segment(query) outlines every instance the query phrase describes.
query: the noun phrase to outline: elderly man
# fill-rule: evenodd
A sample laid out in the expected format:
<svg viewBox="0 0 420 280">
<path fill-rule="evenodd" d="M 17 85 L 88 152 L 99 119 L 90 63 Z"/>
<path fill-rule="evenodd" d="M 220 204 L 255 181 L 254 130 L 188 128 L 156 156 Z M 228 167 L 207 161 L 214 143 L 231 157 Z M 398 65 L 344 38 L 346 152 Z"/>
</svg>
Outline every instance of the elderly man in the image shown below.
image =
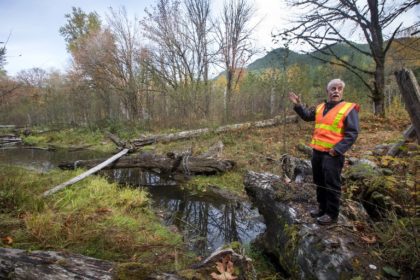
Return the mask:
<svg viewBox="0 0 420 280">
<path fill-rule="evenodd" d="M 316 193 L 317 195 L 318 209 L 314 210 L 310 213 L 313 218 L 317 218 L 317 224 L 326 225 L 337 222 L 339 211 L 341 191 L 341 173 L 344 163 L 344 154 L 353 144 L 357 138 L 359 130 L 359 121 L 358 117 L 359 105 L 343 101 L 343 91 L 346 83 L 339 79 L 332 79 L 326 87 L 327 101 L 320 104 L 315 108 L 307 108 L 302 105 L 299 97 L 293 92 L 289 92 L 289 99 L 294 105 L 295 112 L 305 121 L 315 121 L 315 128 L 310 146 L 313 148 L 312 161 L 313 180 L 317 187 Z"/>
</svg>

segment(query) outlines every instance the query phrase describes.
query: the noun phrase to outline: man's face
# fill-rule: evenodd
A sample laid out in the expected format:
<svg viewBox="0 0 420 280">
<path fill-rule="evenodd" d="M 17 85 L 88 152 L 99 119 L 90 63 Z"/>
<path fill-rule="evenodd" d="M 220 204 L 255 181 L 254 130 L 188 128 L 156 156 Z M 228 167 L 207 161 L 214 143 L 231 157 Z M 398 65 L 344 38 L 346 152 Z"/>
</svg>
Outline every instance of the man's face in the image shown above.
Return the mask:
<svg viewBox="0 0 420 280">
<path fill-rule="evenodd" d="M 337 102 L 341 100 L 342 100 L 343 94 L 343 85 L 340 83 L 335 83 L 331 85 L 330 86 L 327 90 L 328 100 L 330 102 Z"/>
</svg>

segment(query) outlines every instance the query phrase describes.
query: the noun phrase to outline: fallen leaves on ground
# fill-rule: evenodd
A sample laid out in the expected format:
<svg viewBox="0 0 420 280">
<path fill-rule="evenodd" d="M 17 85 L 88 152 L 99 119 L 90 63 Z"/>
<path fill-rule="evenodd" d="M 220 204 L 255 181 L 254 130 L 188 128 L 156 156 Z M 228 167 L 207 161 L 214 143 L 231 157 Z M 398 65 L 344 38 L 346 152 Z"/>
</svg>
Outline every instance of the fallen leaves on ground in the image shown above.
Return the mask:
<svg viewBox="0 0 420 280">
<path fill-rule="evenodd" d="M 372 244 L 376 243 L 377 239 L 376 236 L 372 235 L 373 236 L 364 235 L 360 237 L 362 238 L 361 239 L 368 244 Z"/>
<path fill-rule="evenodd" d="M 13 242 L 13 238 L 9 236 L 5 236 L 7 237 L 3 237 L 2 240 L 3 244 L 7 245 L 11 245 Z"/>
</svg>

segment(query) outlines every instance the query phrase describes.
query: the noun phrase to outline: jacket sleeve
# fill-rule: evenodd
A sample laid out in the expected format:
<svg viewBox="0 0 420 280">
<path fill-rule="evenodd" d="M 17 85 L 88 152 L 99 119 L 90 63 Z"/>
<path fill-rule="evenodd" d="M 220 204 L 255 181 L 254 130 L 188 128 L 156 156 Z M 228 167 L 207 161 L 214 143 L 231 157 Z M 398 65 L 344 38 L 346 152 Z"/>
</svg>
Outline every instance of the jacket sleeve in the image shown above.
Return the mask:
<svg viewBox="0 0 420 280">
<path fill-rule="evenodd" d="M 343 140 L 338 143 L 334 146 L 334 150 L 339 154 L 342 155 L 347 151 L 349 150 L 356 140 L 358 136 L 358 134 L 360 130 L 359 125 L 358 108 L 354 108 L 354 109 L 350 111 L 350 112 L 346 118 L 344 124 L 345 125 L 344 136 Z"/>
<path fill-rule="evenodd" d="M 315 121 L 315 109 L 314 107 L 308 108 L 304 107 L 301 105 L 295 105 L 293 109 L 303 120 L 308 122 L 311 121 Z"/>
</svg>

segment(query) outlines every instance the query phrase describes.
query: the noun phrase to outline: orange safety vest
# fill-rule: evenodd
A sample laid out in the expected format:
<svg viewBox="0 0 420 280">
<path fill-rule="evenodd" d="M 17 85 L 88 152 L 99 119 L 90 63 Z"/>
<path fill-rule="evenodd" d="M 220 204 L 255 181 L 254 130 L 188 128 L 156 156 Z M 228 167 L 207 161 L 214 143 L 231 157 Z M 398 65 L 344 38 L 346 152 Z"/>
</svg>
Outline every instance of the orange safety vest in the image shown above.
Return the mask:
<svg viewBox="0 0 420 280">
<path fill-rule="evenodd" d="M 358 108 L 358 105 L 354 103 L 344 102 L 340 102 L 326 113 L 323 117 L 323 112 L 325 107 L 325 103 L 318 105 L 316 109 L 315 120 L 315 128 L 310 146 L 316 150 L 320 151 L 327 152 L 335 146 L 339 142 L 344 138 L 344 121 L 347 116 L 354 107 Z"/>
</svg>

